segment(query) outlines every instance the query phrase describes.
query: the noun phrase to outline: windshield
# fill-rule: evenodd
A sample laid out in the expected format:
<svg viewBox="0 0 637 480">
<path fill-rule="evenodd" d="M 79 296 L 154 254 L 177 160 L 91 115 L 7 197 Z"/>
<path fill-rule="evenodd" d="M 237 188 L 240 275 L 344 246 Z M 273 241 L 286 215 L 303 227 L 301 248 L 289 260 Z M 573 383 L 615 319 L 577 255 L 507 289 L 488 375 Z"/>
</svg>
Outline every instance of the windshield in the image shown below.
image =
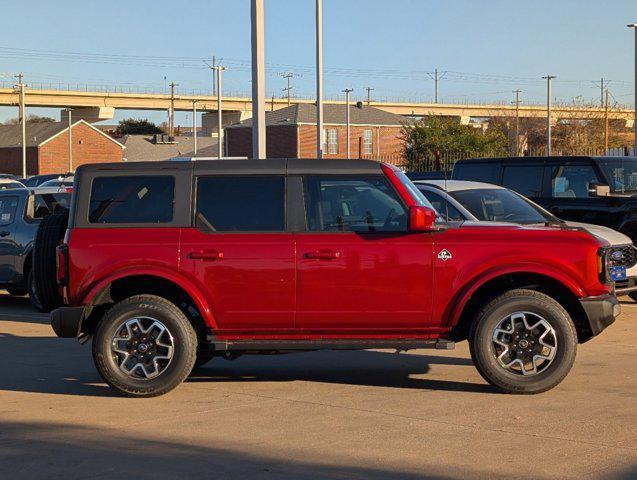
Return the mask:
<svg viewBox="0 0 637 480">
<path fill-rule="evenodd" d="M 616 159 L 599 159 L 598 163 L 609 181 L 611 190 L 618 193 L 633 192 L 637 191 L 637 158 L 625 158 L 619 157 Z"/>
<path fill-rule="evenodd" d="M 528 224 L 552 222 L 559 221 L 547 212 L 534 205 L 519 195 L 507 189 L 473 189 L 449 192 L 451 196 L 457 200 L 480 221 L 495 221 Z"/>
</svg>

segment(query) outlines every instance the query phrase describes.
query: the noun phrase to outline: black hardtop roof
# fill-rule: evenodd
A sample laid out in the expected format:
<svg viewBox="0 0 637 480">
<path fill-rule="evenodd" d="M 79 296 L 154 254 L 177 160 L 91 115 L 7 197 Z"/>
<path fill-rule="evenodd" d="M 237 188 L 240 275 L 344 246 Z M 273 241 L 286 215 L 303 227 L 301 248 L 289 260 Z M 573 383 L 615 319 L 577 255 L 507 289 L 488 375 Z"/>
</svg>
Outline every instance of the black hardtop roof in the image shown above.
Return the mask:
<svg viewBox="0 0 637 480">
<path fill-rule="evenodd" d="M 518 164 L 543 162 L 558 163 L 569 162 L 581 160 L 598 160 L 621 159 L 637 159 L 637 157 L 619 156 L 595 156 L 575 155 L 573 156 L 540 156 L 518 157 L 497 157 L 477 158 L 461 159 L 456 161 L 456 164 L 463 163 L 520 163 Z"/>
<path fill-rule="evenodd" d="M 77 168 L 76 175 L 89 172 L 104 172 L 111 171 L 120 173 L 126 171 L 137 172 L 141 171 L 158 172 L 169 170 L 176 170 L 180 171 L 189 170 L 196 173 L 241 174 L 318 174 L 377 173 L 381 172 L 381 163 L 373 160 L 347 159 L 266 159 L 262 160 L 252 159 L 221 159 L 223 160 L 163 161 L 149 161 L 117 163 L 85 164 Z"/>
</svg>

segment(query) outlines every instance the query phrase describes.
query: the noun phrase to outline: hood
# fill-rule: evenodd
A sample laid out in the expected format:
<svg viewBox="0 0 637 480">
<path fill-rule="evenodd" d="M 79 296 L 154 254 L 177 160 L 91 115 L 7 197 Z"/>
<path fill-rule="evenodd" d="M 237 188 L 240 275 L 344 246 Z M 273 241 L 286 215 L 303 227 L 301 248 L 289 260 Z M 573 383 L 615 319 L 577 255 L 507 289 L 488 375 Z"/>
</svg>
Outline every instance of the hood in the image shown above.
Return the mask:
<svg viewBox="0 0 637 480">
<path fill-rule="evenodd" d="M 620 245 L 632 244 L 632 240 L 625 235 L 617 231 L 607 227 L 584 223 L 567 221 L 566 223 L 569 227 L 582 228 L 597 237 L 607 241 L 613 246 Z"/>
</svg>

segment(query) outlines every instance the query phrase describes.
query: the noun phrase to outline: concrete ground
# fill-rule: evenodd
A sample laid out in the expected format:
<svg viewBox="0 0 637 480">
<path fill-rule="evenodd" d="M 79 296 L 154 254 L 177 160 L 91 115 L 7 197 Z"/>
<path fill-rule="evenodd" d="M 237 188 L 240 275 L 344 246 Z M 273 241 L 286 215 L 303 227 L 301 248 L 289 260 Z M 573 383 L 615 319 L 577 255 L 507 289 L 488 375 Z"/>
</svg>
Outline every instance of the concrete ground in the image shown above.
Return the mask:
<svg viewBox="0 0 637 480">
<path fill-rule="evenodd" d="M 0 479 L 32 478 L 176 478 L 359 479 L 474 478 L 637 478 L 637 304 L 623 303 L 624 314 L 604 334 L 579 348 L 577 362 L 567 379 L 551 392 L 531 397 L 496 394 L 480 377 L 471 364 L 466 341 L 451 352 L 423 351 L 397 355 L 388 351 L 322 352 L 265 357 L 243 357 L 234 361 L 214 360 L 171 394 L 158 398 L 141 400 L 117 397 L 101 380 L 93 366 L 89 345 L 81 346 L 75 341 L 55 338 L 45 315 L 33 313 L 25 299 L 0 296 Z"/>
</svg>

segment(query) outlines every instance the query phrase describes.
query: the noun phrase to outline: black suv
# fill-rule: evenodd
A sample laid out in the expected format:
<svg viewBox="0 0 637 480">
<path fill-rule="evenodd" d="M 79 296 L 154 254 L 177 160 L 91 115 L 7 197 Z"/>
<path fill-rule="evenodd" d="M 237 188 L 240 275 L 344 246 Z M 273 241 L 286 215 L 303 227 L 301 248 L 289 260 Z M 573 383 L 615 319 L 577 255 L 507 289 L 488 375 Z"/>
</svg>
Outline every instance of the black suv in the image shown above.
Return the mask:
<svg viewBox="0 0 637 480">
<path fill-rule="evenodd" d="M 637 157 L 603 157 L 566 156 L 556 157 L 491 158 L 460 160 L 455 164 L 452 174 L 452 179 L 479 181 L 505 186 L 531 199 L 562 219 L 606 226 L 624 233 L 635 242 L 637 238 Z"/>
<path fill-rule="evenodd" d="M 34 245 L 39 227 L 43 218 L 53 213 L 58 213 L 68 210 L 71 194 L 66 192 L 52 193 L 34 193 L 30 189 L 23 189 L 0 190 L 0 288 L 4 288 L 12 295 L 24 295 L 29 293 L 31 303 L 38 308 L 42 309 L 41 301 L 35 293 L 35 279 L 33 274 L 34 256 Z"/>
</svg>

